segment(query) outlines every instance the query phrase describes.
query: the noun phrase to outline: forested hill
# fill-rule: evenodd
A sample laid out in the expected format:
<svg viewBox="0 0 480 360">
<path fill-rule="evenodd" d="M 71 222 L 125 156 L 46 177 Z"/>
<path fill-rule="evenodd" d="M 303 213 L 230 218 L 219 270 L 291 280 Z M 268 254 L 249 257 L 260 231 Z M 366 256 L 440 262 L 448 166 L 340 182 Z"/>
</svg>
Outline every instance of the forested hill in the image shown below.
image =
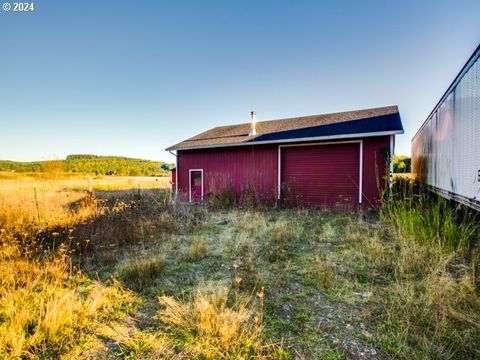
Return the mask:
<svg viewBox="0 0 480 360">
<path fill-rule="evenodd" d="M 56 160 L 32 162 L 17 162 L 0 160 L 0 171 L 31 172 L 63 172 L 102 175 L 135 176 L 170 176 L 169 170 L 175 165 L 166 163 L 141 159 L 113 156 L 108 156 L 86 155 L 80 154 L 78 155 L 70 155 L 64 160 Z"/>
</svg>

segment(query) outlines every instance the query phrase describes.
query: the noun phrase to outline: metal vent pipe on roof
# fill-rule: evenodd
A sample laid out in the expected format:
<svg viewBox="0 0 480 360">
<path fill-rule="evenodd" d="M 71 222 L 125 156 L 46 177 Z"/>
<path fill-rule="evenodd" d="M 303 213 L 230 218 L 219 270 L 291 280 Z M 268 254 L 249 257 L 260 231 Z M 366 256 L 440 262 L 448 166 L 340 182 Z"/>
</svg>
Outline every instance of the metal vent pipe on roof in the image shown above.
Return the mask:
<svg viewBox="0 0 480 360">
<path fill-rule="evenodd" d="M 256 113 L 255 111 L 251 111 L 251 129 L 249 133 L 249 136 L 253 136 L 257 134 L 256 127 Z"/>
</svg>

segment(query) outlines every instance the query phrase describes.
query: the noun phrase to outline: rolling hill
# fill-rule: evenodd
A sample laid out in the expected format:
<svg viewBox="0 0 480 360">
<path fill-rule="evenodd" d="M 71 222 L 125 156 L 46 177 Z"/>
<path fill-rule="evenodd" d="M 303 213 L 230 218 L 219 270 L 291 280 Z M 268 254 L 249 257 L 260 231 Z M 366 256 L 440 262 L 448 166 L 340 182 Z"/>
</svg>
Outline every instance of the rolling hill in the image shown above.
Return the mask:
<svg viewBox="0 0 480 360">
<path fill-rule="evenodd" d="M 65 160 L 54 160 L 31 162 L 20 162 L 4 160 L 0 160 L 0 171 L 7 171 L 23 173 L 28 172 L 50 172 L 54 171 L 59 172 L 90 174 L 101 175 L 134 176 L 169 176 L 170 172 L 169 169 L 173 168 L 174 164 L 150 160 L 113 156 L 102 156 L 86 154 L 77 154 L 67 156 Z"/>
</svg>

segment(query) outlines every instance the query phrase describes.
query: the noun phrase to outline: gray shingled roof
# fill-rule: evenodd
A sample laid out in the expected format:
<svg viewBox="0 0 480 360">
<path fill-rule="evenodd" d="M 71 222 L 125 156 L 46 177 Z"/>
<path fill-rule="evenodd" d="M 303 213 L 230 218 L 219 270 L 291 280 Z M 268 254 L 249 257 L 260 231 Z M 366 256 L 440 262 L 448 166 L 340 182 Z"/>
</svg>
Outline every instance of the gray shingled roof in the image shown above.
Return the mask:
<svg viewBox="0 0 480 360">
<path fill-rule="evenodd" d="M 398 113 L 398 106 L 384 107 L 344 112 L 299 117 L 264 121 L 258 121 L 256 125 L 257 135 L 253 136 L 248 135 L 251 126 L 250 122 L 239 124 L 216 127 L 174 145 L 166 149 L 168 151 L 189 148 L 200 148 L 217 146 L 217 147 L 247 144 L 251 144 L 255 142 L 273 138 L 277 134 L 288 134 L 289 138 L 295 138 L 296 134 L 307 133 L 299 129 L 317 129 L 334 124 L 346 123 L 355 125 L 357 120 L 374 119 L 377 121 L 384 121 L 390 115 L 395 115 L 398 119 L 396 128 L 387 130 L 399 130 L 403 131 Z M 338 127 L 337 130 L 341 133 L 342 129 Z"/>
</svg>

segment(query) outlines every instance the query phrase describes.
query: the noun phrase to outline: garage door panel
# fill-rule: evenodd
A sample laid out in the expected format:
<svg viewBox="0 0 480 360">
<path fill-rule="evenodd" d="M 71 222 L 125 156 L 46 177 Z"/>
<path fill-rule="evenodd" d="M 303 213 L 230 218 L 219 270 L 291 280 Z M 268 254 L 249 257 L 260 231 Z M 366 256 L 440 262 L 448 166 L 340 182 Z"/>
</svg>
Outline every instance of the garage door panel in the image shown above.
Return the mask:
<svg viewBox="0 0 480 360">
<path fill-rule="evenodd" d="M 285 147 L 281 147 L 281 179 L 285 200 L 304 203 L 309 206 L 345 206 L 354 207 L 358 204 L 359 184 L 359 142 L 353 143 Z"/>
</svg>

